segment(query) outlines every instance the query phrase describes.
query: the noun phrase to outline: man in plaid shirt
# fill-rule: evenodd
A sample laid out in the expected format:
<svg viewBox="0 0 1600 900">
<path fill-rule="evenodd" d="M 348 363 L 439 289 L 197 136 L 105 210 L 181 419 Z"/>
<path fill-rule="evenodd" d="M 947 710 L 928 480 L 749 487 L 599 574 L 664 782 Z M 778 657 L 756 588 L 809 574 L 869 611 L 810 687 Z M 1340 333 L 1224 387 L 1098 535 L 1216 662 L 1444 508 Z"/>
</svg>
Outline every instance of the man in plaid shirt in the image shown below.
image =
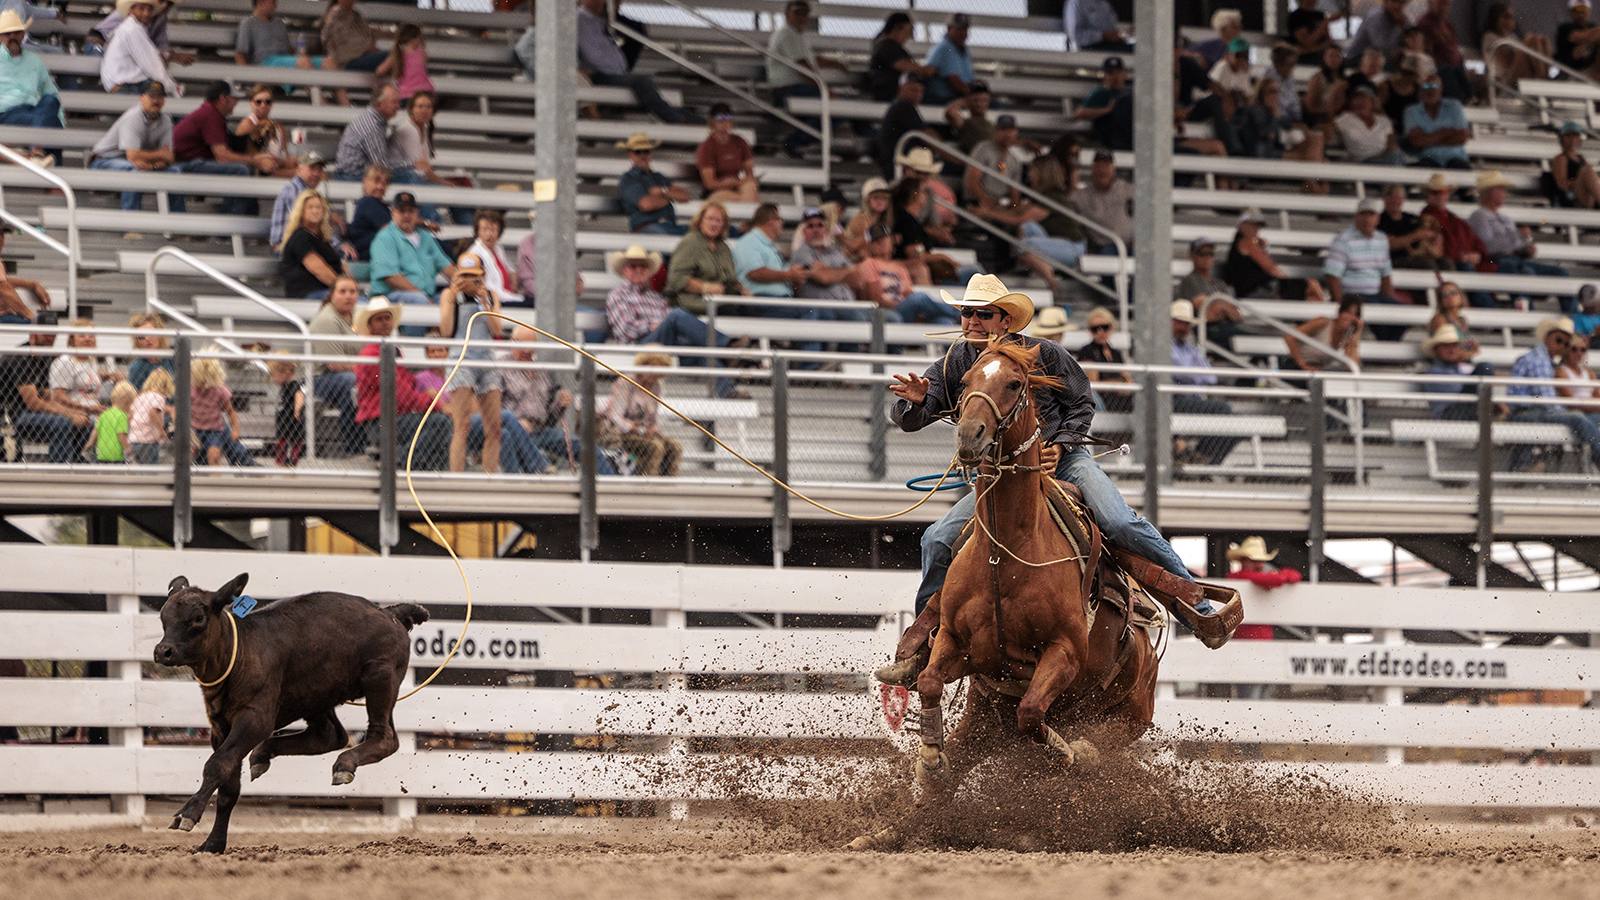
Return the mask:
<svg viewBox="0 0 1600 900">
<path fill-rule="evenodd" d="M 1510 373 L 1512 378 L 1555 379 L 1554 358 L 1561 356 L 1572 339 L 1574 330 L 1572 320 L 1563 317 L 1542 320 L 1536 327 L 1535 334 L 1539 344 L 1515 362 Z M 1591 460 L 1600 466 L 1600 426 L 1584 414 L 1555 404 L 1513 405 L 1508 420 L 1513 421 L 1561 424 L 1567 426 L 1578 440 L 1588 446 Z M 1552 384 L 1512 385 L 1507 388 L 1508 397 L 1554 398 L 1558 394 Z M 1520 470 L 1527 466 L 1532 454 L 1532 446 L 1518 444 L 1513 451 L 1512 470 Z"/>
<path fill-rule="evenodd" d="M 610 292 L 606 302 L 606 315 L 612 337 L 624 344 L 657 344 L 669 346 L 707 346 L 707 326 L 696 317 L 680 308 L 668 308 L 666 300 L 649 286 L 662 264 L 661 253 L 647 252 L 641 245 L 632 245 L 627 250 L 610 254 L 609 267 L 626 282 Z M 718 378 L 715 384 L 717 397 L 742 399 L 748 395 L 734 387 L 731 378 Z M 717 347 L 743 347 L 749 344 L 748 338 L 731 339 L 720 332 L 714 332 Z M 686 357 L 679 360 L 683 365 L 704 366 L 704 358 Z"/>
</svg>

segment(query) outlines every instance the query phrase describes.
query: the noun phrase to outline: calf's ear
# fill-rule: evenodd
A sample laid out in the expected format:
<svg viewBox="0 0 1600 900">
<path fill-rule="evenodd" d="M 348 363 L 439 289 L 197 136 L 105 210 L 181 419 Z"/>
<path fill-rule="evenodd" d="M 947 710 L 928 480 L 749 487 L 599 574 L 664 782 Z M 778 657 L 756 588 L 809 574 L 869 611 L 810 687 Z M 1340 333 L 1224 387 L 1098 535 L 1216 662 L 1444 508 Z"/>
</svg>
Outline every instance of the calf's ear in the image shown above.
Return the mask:
<svg viewBox="0 0 1600 900">
<path fill-rule="evenodd" d="M 213 610 L 219 610 L 231 603 L 241 594 L 248 581 L 248 573 L 241 573 L 213 593 L 211 601 Z"/>
<path fill-rule="evenodd" d="M 169 583 L 167 596 L 169 597 L 181 590 L 190 587 L 190 583 L 186 577 L 182 576 L 177 576 Z"/>
</svg>

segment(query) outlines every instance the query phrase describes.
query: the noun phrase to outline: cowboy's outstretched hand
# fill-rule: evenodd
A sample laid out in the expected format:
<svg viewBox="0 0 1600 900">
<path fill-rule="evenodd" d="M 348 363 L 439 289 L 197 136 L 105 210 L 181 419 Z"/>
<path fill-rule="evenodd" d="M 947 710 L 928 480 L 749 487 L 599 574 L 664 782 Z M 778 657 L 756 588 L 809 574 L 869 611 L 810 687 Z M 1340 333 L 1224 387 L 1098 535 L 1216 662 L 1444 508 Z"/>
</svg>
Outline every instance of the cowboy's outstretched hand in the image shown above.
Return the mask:
<svg viewBox="0 0 1600 900">
<path fill-rule="evenodd" d="M 930 385 L 929 380 L 918 376 L 912 372 L 903 376 L 898 374 L 893 375 L 897 383 L 890 386 L 892 391 L 895 395 L 917 405 L 923 403 L 927 396 Z"/>
</svg>

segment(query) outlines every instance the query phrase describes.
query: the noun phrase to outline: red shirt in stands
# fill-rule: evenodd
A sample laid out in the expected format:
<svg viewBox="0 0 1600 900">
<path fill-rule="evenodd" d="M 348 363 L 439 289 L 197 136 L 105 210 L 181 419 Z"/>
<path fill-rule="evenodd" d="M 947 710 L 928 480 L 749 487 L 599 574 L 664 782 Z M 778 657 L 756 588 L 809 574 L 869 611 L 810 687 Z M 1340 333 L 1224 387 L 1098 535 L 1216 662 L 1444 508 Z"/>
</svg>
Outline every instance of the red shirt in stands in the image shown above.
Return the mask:
<svg viewBox="0 0 1600 900">
<path fill-rule="evenodd" d="M 172 135 L 174 158 L 180 162 L 198 159 L 216 161 L 212 147 L 219 144 L 226 145 L 228 138 L 225 119 L 215 105 L 210 101 L 202 103 L 191 113 L 174 126 Z"/>
<path fill-rule="evenodd" d="M 1489 260 L 1486 247 L 1467 222 L 1454 214 L 1446 206 L 1426 206 L 1423 213 L 1431 215 L 1439 222 L 1445 256 L 1458 263 L 1463 262 L 1463 256 L 1469 252 L 1479 254 L 1477 268 L 1481 271 L 1495 272 L 1495 265 Z"/>
<path fill-rule="evenodd" d="M 362 423 L 378 418 L 381 412 L 380 395 L 380 367 L 375 364 L 359 364 L 355 367 L 358 406 L 355 421 Z M 396 366 L 396 413 L 425 413 L 434 399 L 416 387 L 413 370 L 401 365 Z M 377 358 L 381 347 L 375 343 L 364 345 L 359 356 Z"/>
<path fill-rule="evenodd" d="M 753 160 L 753 152 L 748 143 L 741 137 L 732 133 L 724 143 L 709 137 L 700 144 L 695 153 L 695 165 L 697 169 L 713 168 L 715 176 L 719 178 L 740 175 L 747 163 Z"/>
<path fill-rule="evenodd" d="M 1298 584 L 1302 579 L 1300 573 L 1293 569 L 1283 569 L 1275 571 L 1257 571 L 1239 568 L 1228 576 L 1230 580 L 1246 580 L 1263 589 L 1271 589 L 1285 585 Z M 1246 624 L 1239 625 L 1233 638 L 1245 640 L 1271 640 L 1273 636 L 1273 626 L 1265 624 Z"/>
<path fill-rule="evenodd" d="M 1415 24 L 1425 37 L 1429 52 L 1439 65 L 1460 66 L 1464 63 L 1453 26 L 1448 18 L 1436 15 L 1431 11 L 1422 16 Z"/>
</svg>

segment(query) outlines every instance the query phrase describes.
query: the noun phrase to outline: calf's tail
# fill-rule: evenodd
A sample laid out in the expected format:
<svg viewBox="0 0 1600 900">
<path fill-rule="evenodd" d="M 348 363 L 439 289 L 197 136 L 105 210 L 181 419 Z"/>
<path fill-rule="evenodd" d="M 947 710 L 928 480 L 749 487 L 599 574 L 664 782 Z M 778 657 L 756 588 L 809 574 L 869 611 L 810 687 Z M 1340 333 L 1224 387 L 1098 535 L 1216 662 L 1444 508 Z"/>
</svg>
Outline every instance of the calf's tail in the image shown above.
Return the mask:
<svg viewBox="0 0 1600 900">
<path fill-rule="evenodd" d="M 430 618 L 429 614 L 422 606 L 412 603 L 402 603 L 383 608 L 392 615 L 408 630 L 426 622 Z"/>
</svg>

